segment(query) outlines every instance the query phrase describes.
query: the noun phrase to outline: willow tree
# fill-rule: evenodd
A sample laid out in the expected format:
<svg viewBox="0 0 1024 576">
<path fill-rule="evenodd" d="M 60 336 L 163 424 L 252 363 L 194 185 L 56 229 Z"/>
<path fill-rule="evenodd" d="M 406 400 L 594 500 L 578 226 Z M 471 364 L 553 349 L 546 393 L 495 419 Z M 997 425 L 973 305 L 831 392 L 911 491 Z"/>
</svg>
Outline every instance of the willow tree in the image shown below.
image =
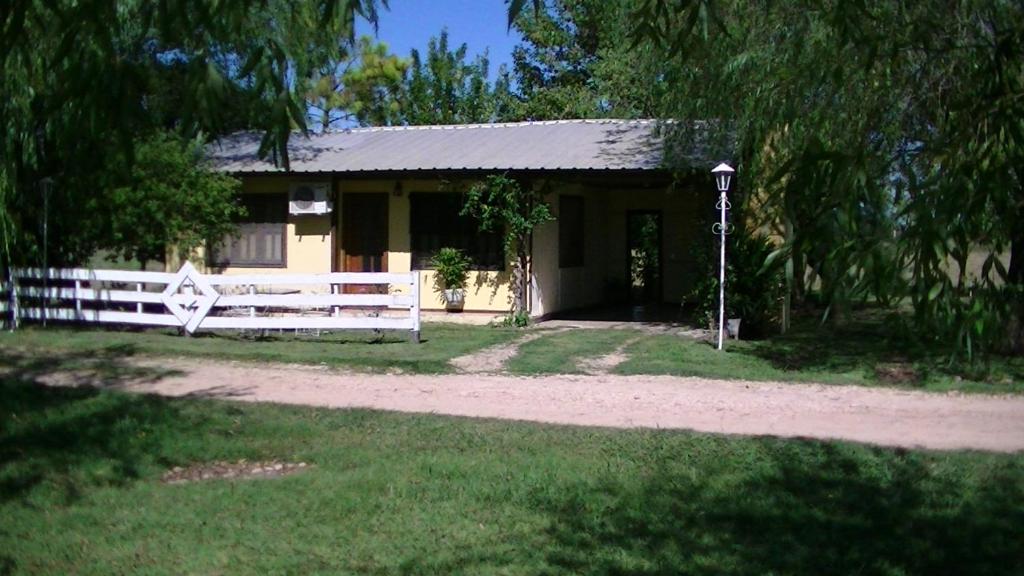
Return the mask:
<svg viewBox="0 0 1024 576">
<path fill-rule="evenodd" d="M 848 302 L 873 296 L 883 303 L 911 302 L 921 338 L 951 344 L 969 356 L 978 350 L 1024 347 L 1024 190 L 1021 172 L 1024 156 L 1024 4 L 1007 0 L 944 0 L 859 2 L 798 0 L 638 0 L 630 19 L 634 45 L 661 52 L 662 67 L 653 79 L 671 86 L 660 110 L 678 122 L 672 125 L 677 141 L 700 141 L 708 155 L 738 161 L 742 188 L 752 192 L 767 225 L 775 225 L 786 241 L 776 256 L 788 259 L 790 294 L 800 297 L 802 270 L 811 269 L 832 316 Z M 967 275 L 970 251 L 980 249 L 985 257 L 975 276 Z M 529 6 L 540 11 L 544 2 L 511 1 L 510 19 Z"/>
<path fill-rule="evenodd" d="M 314 75 L 338 50 L 339 44 L 351 44 L 355 17 L 376 20 L 376 0 L 242 0 L 228 3 L 215 0 L 174 0 L 159 2 L 120 0 L 65 0 L 59 1 L 9 0 L 0 14 L 0 123 L 0 242 L 0 257 L 5 262 L 36 262 L 40 250 L 36 222 L 41 189 L 54 190 L 59 198 L 55 215 L 69 214 L 49 262 L 80 260 L 93 246 L 80 233 L 90 228 L 89 217 L 108 209 L 94 186 L 110 168 L 112 156 L 132 158 L 141 127 L 150 128 L 152 116 L 167 108 L 161 94 L 148 89 L 154 71 L 174 62 L 177 72 L 174 129 L 187 136 L 220 132 L 241 106 L 251 107 L 250 127 L 264 132 L 261 153 L 288 165 L 286 143 L 293 129 L 305 129 L 306 109 L 303 100 Z"/>
</svg>

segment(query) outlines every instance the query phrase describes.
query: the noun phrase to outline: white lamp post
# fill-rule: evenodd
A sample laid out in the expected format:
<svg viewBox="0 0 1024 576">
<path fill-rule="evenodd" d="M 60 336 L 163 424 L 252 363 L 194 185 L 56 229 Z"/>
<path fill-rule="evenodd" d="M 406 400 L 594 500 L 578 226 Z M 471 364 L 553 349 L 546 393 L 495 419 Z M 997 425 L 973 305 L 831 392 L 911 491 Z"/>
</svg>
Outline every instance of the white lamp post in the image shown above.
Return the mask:
<svg viewBox="0 0 1024 576">
<path fill-rule="evenodd" d="M 721 237 L 720 256 L 719 310 L 718 335 L 718 350 L 723 350 L 725 326 L 725 291 L 726 269 L 725 261 L 726 255 L 726 237 L 729 233 L 726 220 L 726 213 L 731 207 L 727 197 L 732 177 L 735 171 L 732 167 L 725 163 L 721 163 L 712 170 L 720 196 L 716 206 L 720 213 L 720 222 L 713 225 L 713 232 Z"/>
</svg>

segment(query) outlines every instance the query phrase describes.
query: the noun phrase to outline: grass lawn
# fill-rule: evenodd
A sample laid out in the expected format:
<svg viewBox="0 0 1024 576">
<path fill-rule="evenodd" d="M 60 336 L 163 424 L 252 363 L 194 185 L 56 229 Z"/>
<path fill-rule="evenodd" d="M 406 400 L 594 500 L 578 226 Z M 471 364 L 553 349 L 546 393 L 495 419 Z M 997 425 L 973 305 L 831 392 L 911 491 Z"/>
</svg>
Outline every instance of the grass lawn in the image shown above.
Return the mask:
<svg viewBox="0 0 1024 576">
<path fill-rule="evenodd" d="M 630 339 L 640 336 L 640 332 L 633 330 L 572 330 L 544 335 L 520 346 L 518 354 L 508 362 L 507 369 L 512 372 L 527 374 L 566 374 L 583 372 L 579 366 L 580 360 L 596 358 L 611 353 Z"/>
<path fill-rule="evenodd" d="M 502 422 L 151 397 L 90 389 L 49 389 L 34 385 L 32 374 L 22 372 L 0 383 L 0 574 L 156 574 L 782 574 L 1021 574 L 1024 566 L 1024 456 L 893 451 L 839 443 L 719 437 L 664 431 L 617 431 Z M 213 480 L 177 485 L 162 484 L 160 476 L 175 465 L 244 458 L 309 462 L 313 467 L 290 477 L 255 480 Z"/>
<path fill-rule="evenodd" d="M 224 359 L 329 365 L 379 371 L 394 370 L 415 373 L 442 373 L 450 371 L 448 359 L 516 338 L 521 332 L 510 328 L 437 324 L 423 324 L 420 344 L 412 344 L 405 333 L 390 332 L 379 335 L 364 331 L 338 332 L 316 336 L 273 335 L 265 338 L 257 338 L 229 332 L 207 333 L 188 338 L 163 330 L 121 331 L 100 328 L 90 329 L 26 327 L 15 332 L 0 332 L 0 355 L 51 350 L 87 355 L 116 353 L 122 356 L 137 354 L 211 357 Z"/>
<path fill-rule="evenodd" d="M 864 314 L 842 327 L 820 326 L 815 320 L 807 319 L 786 335 L 758 341 L 727 341 L 725 352 L 720 352 L 710 343 L 669 336 L 651 336 L 638 341 L 627 348 L 629 360 L 617 368 L 617 372 L 628 374 L 660 374 L 758 380 L 796 381 L 910 388 L 927 390 L 993 393 L 1024 393 L 1024 358 L 995 356 L 975 366 L 951 365 L 947 354 L 942 351 L 916 347 L 886 330 L 885 318 Z"/>
<path fill-rule="evenodd" d="M 614 369 L 621 374 L 661 374 L 718 378 L 810 382 L 896 387 L 925 390 L 994 393 L 1024 393 L 1024 357 L 994 357 L 976 366 L 950 365 L 948 355 L 941 351 L 918 348 L 887 332 L 883 318 L 864 313 L 842 327 L 821 327 L 811 319 L 798 324 L 789 334 L 758 341 L 729 341 L 723 354 L 708 343 L 671 335 L 646 334 L 637 330 L 605 329 L 578 329 L 554 332 L 542 330 L 540 337 L 522 345 L 506 367 L 509 372 L 523 374 L 581 373 L 580 361 L 601 357 L 628 343 L 625 352 L 628 359 Z M 9 363 L 37 358 L 52 351 L 72 357 L 151 355 L 199 356 L 224 359 L 331 365 L 373 371 L 397 370 L 409 373 L 444 373 L 452 371 L 449 359 L 524 336 L 523 330 L 487 326 L 424 324 L 421 344 L 412 344 L 404 333 L 337 332 L 320 336 L 276 335 L 260 339 L 231 333 L 202 334 L 189 339 L 167 331 L 118 331 L 113 329 L 29 328 L 0 333 L 0 363 L 6 355 Z"/>
</svg>

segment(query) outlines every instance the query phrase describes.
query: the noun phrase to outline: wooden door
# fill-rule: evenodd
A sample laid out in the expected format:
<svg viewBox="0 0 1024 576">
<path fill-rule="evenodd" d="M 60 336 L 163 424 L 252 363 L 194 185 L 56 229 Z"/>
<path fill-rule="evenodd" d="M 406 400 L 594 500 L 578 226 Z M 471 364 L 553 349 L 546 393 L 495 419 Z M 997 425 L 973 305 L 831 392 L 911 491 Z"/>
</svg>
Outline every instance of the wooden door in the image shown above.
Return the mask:
<svg viewBox="0 0 1024 576">
<path fill-rule="evenodd" d="M 388 206 L 389 196 L 385 193 L 345 193 L 342 198 L 343 211 L 342 226 L 342 249 L 344 253 L 344 272 L 387 272 L 388 228 Z M 345 287 L 345 293 L 387 293 L 387 285 L 352 285 Z"/>
</svg>

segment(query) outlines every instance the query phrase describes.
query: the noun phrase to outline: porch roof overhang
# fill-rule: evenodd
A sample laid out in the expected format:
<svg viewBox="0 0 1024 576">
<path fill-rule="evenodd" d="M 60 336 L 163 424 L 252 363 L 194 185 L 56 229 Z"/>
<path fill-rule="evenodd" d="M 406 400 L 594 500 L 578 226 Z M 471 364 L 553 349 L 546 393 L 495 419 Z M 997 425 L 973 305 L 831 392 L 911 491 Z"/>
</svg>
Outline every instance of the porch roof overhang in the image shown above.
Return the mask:
<svg viewBox="0 0 1024 576">
<path fill-rule="evenodd" d="M 288 145 L 290 169 L 286 171 L 283 167 L 259 156 L 262 133 L 240 132 L 221 139 L 208 147 L 208 157 L 216 170 L 242 175 L 300 174 L 374 178 L 452 175 L 470 176 L 501 171 L 535 176 L 574 175 L 669 176 L 664 160 L 663 134 L 658 122 L 651 120 L 566 120 L 562 121 L 464 125 L 363 128 L 293 136 Z"/>
</svg>

